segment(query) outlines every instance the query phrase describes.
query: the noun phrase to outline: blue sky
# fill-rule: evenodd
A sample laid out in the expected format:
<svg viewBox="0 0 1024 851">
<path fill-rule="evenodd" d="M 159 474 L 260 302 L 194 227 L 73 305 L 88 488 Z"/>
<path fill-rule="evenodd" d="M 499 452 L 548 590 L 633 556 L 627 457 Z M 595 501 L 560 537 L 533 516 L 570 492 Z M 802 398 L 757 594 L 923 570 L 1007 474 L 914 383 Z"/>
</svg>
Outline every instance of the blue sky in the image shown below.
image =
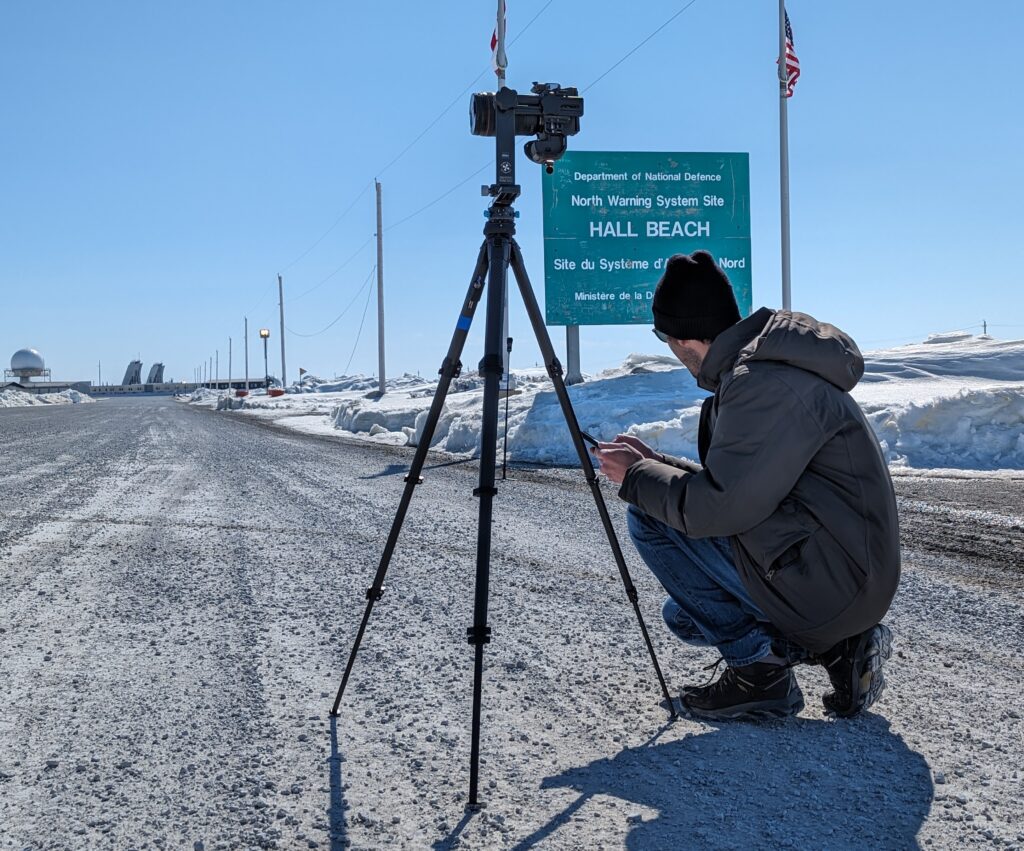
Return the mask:
<svg viewBox="0 0 1024 851">
<path fill-rule="evenodd" d="M 262 372 L 254 329 L 271 327 L 271 371 L 279 367 L 276 273 L 284 274 L 289 372 L 301 366 L 320 374 L 376 370 L 375 300 L 356 341 L 374 259 L 373 177 L 383 182 L 388 372 L 435 372 L 445 352 L 481 238 L 484 171 L 415 217 L 407 218 L 493 159 L 493 141 L 468 134 L 468 87 L 489 65 L 492 1 L 433 3 L 248 2 L 86 3 L 8 0 L 1 25 L 0 358 L 27 344 L 40 348 L 57 378 L 95 380 L 98 360 L 106 378 L 119 379 L 130 358 L 165 361 L 169 375 L 191 379 L 193 368 L 219 349 L 224 376 L 229 336 L 235 338 L 235 375 L 240 374 L 243 316 L 249 315 L 251 372 Z M 803 73 L 790 104 L 793 306 L 845 328 L 867 349 L 920 339 L 930 332 L 988 323 L 996 336 L 1023 337 L 1024 112 L 1021 91 L 1024 6 L 1008 0 L 827 3 L 793 0 L 788 5 Z M 571 147 L 578 150 L 745 151 L 750 153 L 754 305 L 780 303 L 776 4 L 765 0 L 699 0 L 586 93 L 586 114 Z M 685 0 L 634 3 L 509 0 L 509 83 L 523 91 L 536 79 L 586 87 L 682 6 Z M 657 347 L 646 326 L 582 328 L 583 369 L 596 370 Z M 540 170 L 520 157 L 519 239 L 543 305 Z M 524 315 L 513 298 L 514 367 L 540 359 Z M 479 319 L 463 361 L 475 366 L 483 343 Z M 388 164 L 454 100 L 456 104 L 396 162 Z M 471 89 L 492 88 L 488 70 Z M 551 328 L 558 349 L 565 345 L 562 328 Z"/>
</svg>

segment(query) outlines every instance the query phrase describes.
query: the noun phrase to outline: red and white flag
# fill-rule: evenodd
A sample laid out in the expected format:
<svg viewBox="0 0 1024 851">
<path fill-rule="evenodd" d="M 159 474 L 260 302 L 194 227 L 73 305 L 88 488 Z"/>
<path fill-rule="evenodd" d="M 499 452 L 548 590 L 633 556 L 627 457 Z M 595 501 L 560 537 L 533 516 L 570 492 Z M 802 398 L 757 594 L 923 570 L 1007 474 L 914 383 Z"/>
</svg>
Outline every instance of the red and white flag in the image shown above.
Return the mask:
<svg viewBox="0 0 1024 851">
<path fill-rule="evenodd" d="M 498 78 L 503 78 L 507 67 L 507 58 L 504 51 L 506 20 L 506 11 L 505 0 L 498 0 L 497 24 L 492 34 L 491 42 L 492 66 Z"/>
<path fill-rule="evenodd" d="M 788 11 L 785 14 L 785 62 L 786 82 L 787 86 L 786 91 L 786 97 L 792 97 L 796 83 L 800 75 L 800 65 L 799 60 L 795 52 L 792 30 L 788 16 Z"/>
</svg>

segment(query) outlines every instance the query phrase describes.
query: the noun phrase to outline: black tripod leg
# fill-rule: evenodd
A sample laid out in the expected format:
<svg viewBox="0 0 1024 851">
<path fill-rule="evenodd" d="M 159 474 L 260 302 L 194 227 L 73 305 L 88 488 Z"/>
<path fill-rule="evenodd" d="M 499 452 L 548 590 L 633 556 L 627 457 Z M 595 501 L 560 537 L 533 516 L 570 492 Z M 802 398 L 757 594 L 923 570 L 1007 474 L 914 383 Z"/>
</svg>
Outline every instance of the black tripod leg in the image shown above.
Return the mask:
<svg viewBox="0 0 1024 851">
<path fill-rule="evenodd" d="M 471 323 L 484 289 L 488 260 L 486 243 L 480 251 L 466 298 L 447 354 L 440 370 L 440 378 L 409 473 L 405 480 L 405 488 L 372 584 L 366 591 L 367 603 L 330 715 L 335 716 L 349 679 L 374 603 L 382 597 L 386 572 L 397 542 L 415 487 L 423 481 L 420 475 L 452 380 L 461 370 L 460 358 Z"/>
<path fill-rule="evenodd" d="M 506 289 L 511 240 L 508 235 L 490 235 L 486 242 L 489 258 L 487 309 L 484 354 L 478 370 L 485 379 L 481 435 L 479 485 L 473 494 L 479 498 L 479 513 L 473 626 L 467 630 L 468 641 L 474 645 L 474 667 L 469 808 L 479 808 L 478 796 L 480 720 L 484 645 L 490 641 L 490 628 L 487 624 L 488 595 L 493 506 L 493 498 L 496 493 L 495 482 L 496 450 L 500 381 L 503 371 L 501 352 L 504 294 Z"/>
<path fill-rule="evenodd" d="M 638 603 L 638 594 L 628 570 L 611 521 L 589 453 L 581 436 L 578 422 L 562 376 L 562 368 L 556 356 L 539 307 L 529 280 L 518 244 L 512 240 L 510 264 L 516 279 L 539 346 L 552 381 L 582 467 L 591 490 L 627 595 L 634 609 L 659 682 L 672 716 L 676 716 L 675 707 L 671 698 Z"/>
</svg>

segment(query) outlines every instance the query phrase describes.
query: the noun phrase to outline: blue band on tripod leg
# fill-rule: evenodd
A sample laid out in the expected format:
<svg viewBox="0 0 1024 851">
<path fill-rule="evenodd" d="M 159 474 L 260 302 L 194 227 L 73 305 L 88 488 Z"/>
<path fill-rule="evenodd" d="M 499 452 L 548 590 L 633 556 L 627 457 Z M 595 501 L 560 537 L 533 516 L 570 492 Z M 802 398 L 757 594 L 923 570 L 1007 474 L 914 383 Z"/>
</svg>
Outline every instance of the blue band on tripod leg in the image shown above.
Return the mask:
<svg viewBox="0 0 1024 851">
<path fill-rule="evenodd" d="M 471 325 L 472 318 L 464 315 L 460 315 L 457 325 L 457 330 L 464 330 L 468 331 Z"/>
</svg>

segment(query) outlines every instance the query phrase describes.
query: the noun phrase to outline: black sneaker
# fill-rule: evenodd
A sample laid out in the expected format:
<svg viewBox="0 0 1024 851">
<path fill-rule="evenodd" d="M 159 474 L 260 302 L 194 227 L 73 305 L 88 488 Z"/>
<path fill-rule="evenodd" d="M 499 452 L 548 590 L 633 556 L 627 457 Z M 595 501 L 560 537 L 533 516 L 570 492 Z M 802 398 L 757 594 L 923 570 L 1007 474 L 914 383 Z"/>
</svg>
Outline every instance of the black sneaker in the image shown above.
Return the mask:
<svg viewBox="0 0 1024 851">
<path fill-rule="evenodd" d="M 892 632 L 883 624 L 879 624 L 864 632 L 842 641 L 818 658 L 825 667 L 834 690 L 823 697 L 824 708 L 829 716 L 845 718 L 852 717 L 869 707 L 878 699 L 886 685 L 882 669 L 884 663 L 891 655 Z"/>
<path fill-rule="evenodd" d="M 764 663 L 755 663 L 745 666 L 727 668 L 718 680 L 708 686 L 684 689 L 680 698 L 684 708 L 696 716 L 714 720 L 765 720 L 785 717 L 799 713 L 804 707 L 804 699 L 790 666 Z"/>
</svg>

